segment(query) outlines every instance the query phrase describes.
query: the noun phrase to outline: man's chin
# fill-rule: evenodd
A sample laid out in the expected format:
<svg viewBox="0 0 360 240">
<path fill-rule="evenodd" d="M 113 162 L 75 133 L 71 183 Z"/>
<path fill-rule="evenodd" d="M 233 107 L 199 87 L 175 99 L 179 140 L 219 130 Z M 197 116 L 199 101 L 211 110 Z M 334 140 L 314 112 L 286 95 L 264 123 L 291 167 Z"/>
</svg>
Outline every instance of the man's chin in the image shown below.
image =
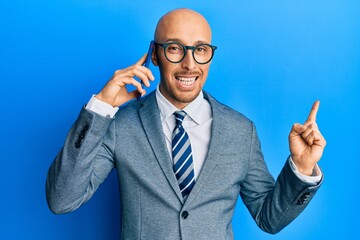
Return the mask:
<svg viewBox="0 0 360 240">
<path fill-rule="evenodd" d="M 176 94 L 175 94 L 174 98 L 177 102 L 185 104 L 189 104 L 190 103 L 194 100 L 195 100 L 198 95 L 199 95 L 200 91 L 195 91 L 197 92 L 192 91 L 191 92 Z"/>
</svg>

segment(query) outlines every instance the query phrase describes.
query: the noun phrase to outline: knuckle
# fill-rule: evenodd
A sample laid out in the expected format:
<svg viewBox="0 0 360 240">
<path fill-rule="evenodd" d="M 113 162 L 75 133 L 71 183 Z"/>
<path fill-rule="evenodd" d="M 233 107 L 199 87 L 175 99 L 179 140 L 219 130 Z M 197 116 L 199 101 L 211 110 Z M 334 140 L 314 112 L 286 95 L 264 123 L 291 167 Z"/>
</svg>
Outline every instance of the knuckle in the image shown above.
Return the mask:
<svg viewBox="0 0 360 240">
<path fill-rule="evenodd" d="M 141 83 L 135 80 L 134 81 L 133 83 L 136 87 L 141 88 Z"/>
<path fill-rule="evenodd" d="M 139 71 L 140 71 L 142 66 L 137 64 L 135 65 L 133 65 L 134 70 Z"/>
<path fill-rule="evenodd" d="M 152 74 L 152 71 L 150 69 L 146 68 L 146 71 L 149 76 L 153 75 Z"/>
<path fill-rule="evenodd" d="M 138 70 L 139 69 L 139 65 L 133 65 L 132 68 L 134 71 Z"/>
<path fill-rule="evenodd" d="M 311 123 L 308 125 L 308 129 L 314 130 L 317 129 L 317 125 L 313 123 Z"/>
<path fill-rule="evenodd" d="M 137 77 L 142 77 L 144 75 L 140 68 L 135 68 L 134 71 L 135 74 L 136 72 Z"/>
</svg>

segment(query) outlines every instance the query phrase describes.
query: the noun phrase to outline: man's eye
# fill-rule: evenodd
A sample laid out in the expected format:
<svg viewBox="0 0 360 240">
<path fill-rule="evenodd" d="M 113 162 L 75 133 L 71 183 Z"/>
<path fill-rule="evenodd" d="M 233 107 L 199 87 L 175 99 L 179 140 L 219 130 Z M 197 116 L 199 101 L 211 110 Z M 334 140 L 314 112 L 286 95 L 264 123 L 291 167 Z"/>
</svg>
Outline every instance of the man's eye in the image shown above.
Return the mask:
<svg viewBox="0 0 360 240">
<path fill-rule="evenodd" d="M 172 53 L 177 53 L 182 52 L 182 47 L 178 45 L 174 44 L 172 44 L 168 46 L 168 51 Z"/>
<path fill-rule="evenodd" d="M 209 51 L 208 47 L 204 46 L 200 46 L 196 48 L 196 52 L 198 53 L 202 53 L 203 54 L 208 52 Z"/>
</svg>

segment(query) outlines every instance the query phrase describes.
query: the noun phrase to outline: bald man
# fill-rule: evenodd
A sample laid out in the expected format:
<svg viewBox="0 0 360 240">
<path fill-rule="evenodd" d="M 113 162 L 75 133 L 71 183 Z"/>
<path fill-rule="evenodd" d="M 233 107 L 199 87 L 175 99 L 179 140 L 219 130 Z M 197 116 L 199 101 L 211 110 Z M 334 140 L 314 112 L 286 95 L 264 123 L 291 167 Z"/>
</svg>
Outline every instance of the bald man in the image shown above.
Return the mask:
<svg viewBox="0 0 360 240">
<path fill-rule="evenodd" d="M 154 65 L 159 67 L 161 78 L 156 90 L 146 95 L 146 90 L 134 77 L 138 77 L 147 88 L 154 79 L 152 72 L 142 65 L 146 58 L 146 54 L 134 65 L 122 70 L 117 70 L 99 93 L 92 97 L 84 108 L 67 136 L 65 144 L 50 167 L 46 185 L 48 206 L 55 214 L 73 211 L 88 201 L 113 168 L 117 170 L 121 202 L 121 239 L 162 239 L 166 240 L 223 239 L 233 239 L 232 218 L 239 195 L 259 227 L 268 233 L 277 233 L 303 211 L 321 184 L 323 178 L 317 163 L 321 157 L 326 143 L 317 127 L 316 116 L 320 102 L 315 102 L 305 124 L 294 124 L 289 136 L 290 155 L 275 183 L 265 164 L 254 124 L 243 115 L 217 101 L 203 89 L 216 48 L 211 43 L 211 29 L 203 15 L 188 9 L 177 9 L 166 14 L 159 21 L 155 31 L 154 48 L 151 58 Z M 125 85 L 133 85 L 137 89 L 129 93 Z"/>
</svg>

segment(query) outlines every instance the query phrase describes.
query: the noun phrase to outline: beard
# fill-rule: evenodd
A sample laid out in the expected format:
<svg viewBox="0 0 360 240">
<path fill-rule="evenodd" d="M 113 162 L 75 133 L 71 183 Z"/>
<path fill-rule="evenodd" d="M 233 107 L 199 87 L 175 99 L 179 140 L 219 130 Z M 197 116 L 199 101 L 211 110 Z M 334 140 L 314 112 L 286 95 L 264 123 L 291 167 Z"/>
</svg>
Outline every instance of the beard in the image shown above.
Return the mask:
<svg viewBox="0 0 360 240">
<path fill-rule="evenodd" d="M 173 91 L 172 94 L 172 98 L 176 100 L 178 102 L 185 103 L 183 104 L 188 104 L 192 102 L 192 101 L 196 99 L 196 98 L 199 94 L 201 90 L 201 88 L 197 89 L 195 89 L 191 91 L 183 92 Z"/>
<path fill-rule="evenodd" d="M 176 107 L 180 109 L 184 108 L 187 105 L 196 99 L 201 91 L 202 89 L 201 85 L 197 85 L 196 88 L 192 89 L 193 90 L 183 91 L 178 89 L 174 86 L 169 85 L 167 84 L 163 81 L 161 81 L 160 84 L 160 91 L 165 98 Z"/>
</svg>

